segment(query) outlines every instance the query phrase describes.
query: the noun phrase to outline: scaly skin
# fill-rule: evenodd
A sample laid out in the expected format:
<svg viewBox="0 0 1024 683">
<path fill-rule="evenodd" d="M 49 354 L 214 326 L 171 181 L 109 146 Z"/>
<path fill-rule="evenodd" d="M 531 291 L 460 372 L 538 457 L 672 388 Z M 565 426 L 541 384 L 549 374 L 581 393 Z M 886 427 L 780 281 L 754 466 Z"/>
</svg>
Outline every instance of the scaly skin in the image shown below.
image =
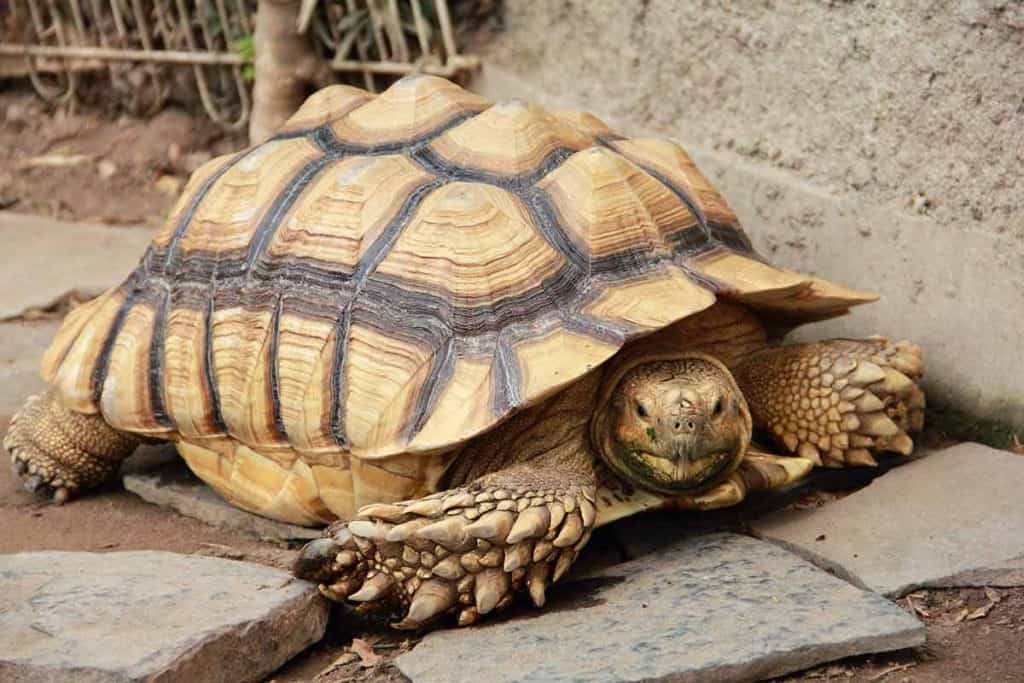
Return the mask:
<svg viewBox="0 0 1024 683">
<path fill-rule="evenodd" d="M 24 486 L 27 490 L 51 496 L 60 505 L 83 490 L 97 487 L 117 476 L 121 461 L 133 452 L 140 442 L 137 437 L 111 428 L 100 415 L 88 415 L 68 410 L 61 405 L 51 391 L 40 395 L 31 396 L 12 420 L 3 443 L 11 457 L 16 472 L 24 478 Z"/>
<path fill-rule="evenodd" d="M 857 465 L 876 466 L 873 453 L 889 451 L 909 455 L 914 445 L 908 433 L 922 429 L 925 398 L 917 383 L 924 372 L 920 348 L 906 341 L 892 344 L 880 338 L 862 340 L 837 340 L 767 349 L 751 355 L 732 370 L 749 404 L 755 425 L 772 433 L 782 448 L 827 467 Z"/>
</svg>

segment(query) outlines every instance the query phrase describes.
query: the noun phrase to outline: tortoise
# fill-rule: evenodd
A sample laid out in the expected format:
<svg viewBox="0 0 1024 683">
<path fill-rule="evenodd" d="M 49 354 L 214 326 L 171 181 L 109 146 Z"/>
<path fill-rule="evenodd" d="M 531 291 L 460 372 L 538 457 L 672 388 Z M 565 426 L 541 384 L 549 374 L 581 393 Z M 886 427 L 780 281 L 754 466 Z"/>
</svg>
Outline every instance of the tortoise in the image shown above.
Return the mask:
<svg viewBox="0 0 1024 683">
<path fill-rule="evenodd" d="M 548 587 L 564 575 L 597 526 L 656 506 L 700 511 L 735 504 L 753 490 L 783 486 L 816 467 L 872 466 L 878 452 L 910 453 L 924 410 L 920 348 L 875 338 L 783 345 L 780 339 L 797 325 L 838 316 L 878 297 L 771 265 L 756 253 L 736 217 L 679 145 L 669 140 L 623 137 L 590 113 L 553 111 L 519 101 L 492 103 L 441 78 L 421 75 L 402 79 L 378 96 L 341 84 L 314 93 L 271 140 L 199 167 L 139 264 L 123 283 L 69 313 L 41 364 L 50 389 L 29 399 L 12 423 L 4 442 L 26 487 L 63 502 L 116 476 L 119 464 L 142 441 L 171 440 L 191 469 L 232 504 L 261 515 L 302 525 L 331 525 L 301 552 L 294 570 L 332 599 L 401 610 L 398 628 L 420 628 L 453 614 L 462 625 L 507 605 L 522 591 L 541 607 Z M 752 445 L 754 427 L 775 443 L 777 454 Z"/>
</svg>

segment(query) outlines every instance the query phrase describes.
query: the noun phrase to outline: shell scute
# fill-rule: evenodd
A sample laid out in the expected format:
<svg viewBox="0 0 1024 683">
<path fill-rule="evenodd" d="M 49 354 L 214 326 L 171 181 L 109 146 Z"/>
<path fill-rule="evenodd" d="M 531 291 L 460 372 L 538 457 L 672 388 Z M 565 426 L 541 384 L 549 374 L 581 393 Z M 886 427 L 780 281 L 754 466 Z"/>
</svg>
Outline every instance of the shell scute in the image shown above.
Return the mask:
<svg viewBox="0 0 1024 683">
<path fill-rule="evenodd" d="M 162 304 L 146 301 L 140 297 L 130 304 L 116 328 L 116 335 L 108 348 L 106 373 L 99 398 L 99 403 L 103 416 L 111 426 L 124 431 L 154 435 L 169 431 L 170 424 L 160 424 L 156 415 L 163 412 L 153 401 L 160 388 L 152 385 L 148 380 L 151 370 L 151 351 L 154 335 L 158 334 L 157 319 L 161 314 L 157 311 Z"/>
<path fill-rule="evenodd" d="M 536 105 L 519 101 L 510 101 L 496 104 L 437 138 L 429 145 L 432 151 L 452 166 L 503 176 L 523 176 L 543 169 L 550 158 L 562 151 L 572 152 L 588 148 L 594 143 L 594 139 Z"/>
<path fill-rule="evenodd" d="M 183 222 L 187 222 L 202 188 L 212 183 L 217 177 L 231 166 L 232 162 L 238 155 L 228 154 L 213 158 L 203 164 L 191 174 L 181 194 L 164 223 L 154 236 L 152 245 L 156 248 L 167 248 L 174 238 L 176 231 Z"/>
<path fill-rule="evenodd" d="M 167 326 L 164 342 L 164 372 L 163 391 L 167 414 L 173 415 L 177 430 L 184 438 L 199 439 L 215 436 L 221 432 L 222 427 L 219 423 L 219 406 L 211 392 L 205 374 L 207 326 L 209 322 L 207 309 L 184 306 L 172 307 L 168 315 Z"/>
<path fill-rule="evenodd" d="M 537 186 L 546 191 L 574 243 L 587 253 L 592 262 L 613 257 L 617 254 L 642 251 L 638 265 L 654 264 L 675 258 L 672 246 L 680 232 L 701 229 L 697 219 L 683 201 L 662 184 L 638 167 L 608 148 L 596 147 L 572 156 L 542 180 Z"/>
<path fill-rule="evenodd" d="M 474 333 L 474 311 L 492 314 L 494 301 L 525 295 L 534 289 L 536 281 L 552 277 L 564 263 L 564 258 L 534 229 L 529 216 L 518 197 L 505 190 L 490 185 L 456 182 L 436 189 L 427 197 L 375 272 L 374 277 L 386 279 L 406 292 L 419 292 L 441 298 L 462 314 L 458 320 L 448 320 L 449 325 L 460 332 Z"/>
<path fill-rule="evenodd" d="M 305 138 L 270 140 L 236 160 L 209 190 L 198 206 L 178 245 L 182 252 L 210 252 L 221 253 L 233 250 L 246 250 L 252 245 L 254 236 L 262 220 L 273 216 L 272 212 L 280 204 L 279 199 L 303 168 L 321 157 L 322 151 Z"/>
<path fill-rule="evenodd" d="M 267 250 L 265 261 L 272 264 L 306 263 L 328 273 L 352 274 L 367 250 L 402 208 L 402 203 L 394 201 L 396 196 L 407 196 L 417 187 L 433 181 L 433 177 L 403 156 L 365 157 L 367 156 L 342 157 L 327 166 L 305 192 L 290 216 L 283 220 Z"/>
<path fill-rule="evenodd" d="M 211 355 L 221 414 L 227 433 L 236 439 L 257 449 L 271 446 L 281 439 L 274 417 L 274 399 L 271 378 L 271 348 L 276 320 L 274 308 L 233 306 L 214 311 L 210 323 Z"/>
<path fill-rule="evenodd" d="M 333 122 L 373 99 L 373 95 L 365 90 L 347 85 L 338 84 L 326 87 L 310 95 L 301 106 L 286 122 L 278 133 L 290 133 L 310 129 Z"/>
<path fill-rule="evenodd" d="M 402 79 L 378 96 L 332 122 L 331 127 L 335 135 L 342 141 L 361 146 L 372 147 L 400 143 L 427 135 L 490 106 L 490 102 L 443 79 L 425 75 L 417 75 Z"/>
</svg>

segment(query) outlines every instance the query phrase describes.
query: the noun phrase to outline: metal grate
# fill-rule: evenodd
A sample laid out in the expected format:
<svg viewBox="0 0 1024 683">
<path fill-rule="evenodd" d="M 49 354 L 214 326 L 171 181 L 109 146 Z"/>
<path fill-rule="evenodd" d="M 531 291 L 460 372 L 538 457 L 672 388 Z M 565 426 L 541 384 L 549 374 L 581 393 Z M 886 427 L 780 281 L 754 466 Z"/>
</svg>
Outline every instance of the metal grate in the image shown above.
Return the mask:
<svg viewBox="0 0 1024 683">
<path fill-rule="evenodd" d="M 50 102 L 64 102 L 75 98 L 80 72 L 108 69 L 114 88 L 132 99 L 134 109 L 143 114 L 159 110 L 169 93 L 175 67 L 191 68 L 199 97 L 210 118 L 231 130 L 243 127 L 249 118 L 253 52 L 252 35 L 257 0 L 7 0 L 8 9 L 0 27 L 0 57 L 24 59 L 25 71 L 39 95 Z M 310 36 L 318 55 L 335 71 L 361 74 L 365 87 L 376 91 L 378 78 L 422 71 L 450 77 L 477 64 L 477 58 L 458 54 L 447 0 L 303 0 L 297 30 Z"/>
</svg>

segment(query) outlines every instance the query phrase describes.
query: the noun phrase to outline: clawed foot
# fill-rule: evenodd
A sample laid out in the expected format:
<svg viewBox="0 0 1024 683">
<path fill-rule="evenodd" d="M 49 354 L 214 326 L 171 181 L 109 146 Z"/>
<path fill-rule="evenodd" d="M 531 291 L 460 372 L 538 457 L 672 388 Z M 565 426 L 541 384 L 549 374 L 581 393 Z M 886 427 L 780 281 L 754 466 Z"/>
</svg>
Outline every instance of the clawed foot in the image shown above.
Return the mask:
<svg viewBox="0 0 1024 683">
<path fill-rule="evenodd" d="M 50 498 L 55 504 L 63 504 L 83 489 L 99 485 L 116 475 L 121 459 L 132 451 L 137 442 L 134 437 L 120 434 L 103 423 L 102 418 L 75 413 L 63 408 L 47 394 L 31 396 L 12 420 L 2 444 L 11 457 L 14 471 L 22 480 L 25 490 Z M 85 445 L 96 450 L 91 452 L 82 449 Z"/>
<path fill-rule="evenodd" d="M 921 431 L 924 419 L 925 396 L 916 383 L 924 373 L 920 348 L 905 341 L 891 344 L 882 338 L 851 342 L 838 341 L 828 344 L 828 368 L 824 367 L 826 360 L 821 359 L 820 391 L 836 409 L 829 417 L 840 415 L 837 433 L 834 421 L 830 420 L 826 434 L 815 442 L 813 432 L 809 432 L 807 442 L 818 450 L 824 466 L 837 467 L 852 465 L 878 465 L 871 453 L 892 452 L 908 455 L 913 451 L 913 441 L 907 433 Z M 813 460 L 811 449 L 801 444 L 796 449 L 798 453 Z M 794 443 L 790 438 L 787 447 Z"/>
<path fill-rule="evenodd" d="M 362 509 L 354 521 L 333 525 L 324 537 L 305 546 L 294 568 L 296 575 L 318 582 L 322 593 L 336 601 L 348 600 L 362 604 L 362 609 L 404 609 L 404 617 L 393 626 L 404 629 L 417 629 L 447 614 L 457 612 L 459 626 L 473 623 L 480 617 L 510 604 L 518 591 L 525 588 L 536 606 L 543 606 L 548 585 L 561 579 L 589 538 L 596 514 L 593 488 L 574 488 L 564 491 L 471 486 L 445 491 L 414 501 L 371 505 Z"/>
<path fill-rule="evenodd" d="M 839 340 L 774 349 L 755 356 L 741 368 L 739 373 L 755 414 L 755 422 L 766 426 L 788 451 L 826 467 L 877 466 L 872 454 L 886 451 L 910 455 L 914 444 L 908 433 L 923 428 L 925 396 L 916 383 L 924 373 L 920 347 L 904 341 L 893 344 L 879 337 L 863 340 Z"/>
<path fill-rule="evenodd" d="M 58 505 L 67 501 L 78 488 L 75 478 L 61 468 L 59 463 L 49 456 L 34 443 L 26 426 L 37 420 L 39 415 L 45 408 L 42 396 L 31 396 L 23 408 L 12 420 L 3 442 L 4 446 L 11 458 L 14 472 L 21 480 L 25 490 L 50 498 Z"/>
</svg>

